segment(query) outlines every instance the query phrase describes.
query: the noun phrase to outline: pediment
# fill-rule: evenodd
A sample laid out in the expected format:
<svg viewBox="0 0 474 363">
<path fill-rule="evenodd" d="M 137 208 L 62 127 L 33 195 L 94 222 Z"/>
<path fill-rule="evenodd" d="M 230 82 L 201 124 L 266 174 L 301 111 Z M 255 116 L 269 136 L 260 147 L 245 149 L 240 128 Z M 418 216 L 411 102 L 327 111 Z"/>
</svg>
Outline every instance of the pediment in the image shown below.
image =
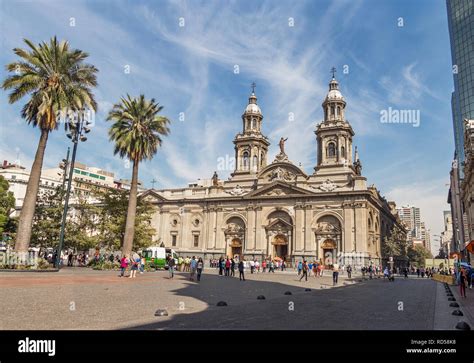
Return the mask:
<svg viewBox="0 0 474 363">
<path fill-rule="evenodd" d="M 289 223 L 279 218 L 278 218 L 265 227 L 266 229 L 275 230 L 287 230 L 287 229 L 291 230 L 293 226 Z"/>
<path fill-rule="evenodd" d="M 261 170 L 258 176 L 259 179 L 261 179 L 272 182 L 273 181 L 279 181 L 292 182 L 296 181 L 297 177 L 301 176 L 307 179 L 308 177 L 300 168 L 291 163 L 287 162 L 274 162 Z"/>
<path fill-rule="evenodd" d="M 139 198 L 151 203 L 164 201 L 167 200 L 167 199 L 162 196 L 157 192 L 153 190 L 148 190 L 142 193 L 138 196 Z"/>
<path fill-rule="evenodd" d="M 262 187 L 248 194 L 245 198 L 268 197 L 272 197 L 295 196 L 299 196 L 314 195 L 314 193 L 302 188 L 279 181 L 276 181 L 272 183 Z"/>
</svg>

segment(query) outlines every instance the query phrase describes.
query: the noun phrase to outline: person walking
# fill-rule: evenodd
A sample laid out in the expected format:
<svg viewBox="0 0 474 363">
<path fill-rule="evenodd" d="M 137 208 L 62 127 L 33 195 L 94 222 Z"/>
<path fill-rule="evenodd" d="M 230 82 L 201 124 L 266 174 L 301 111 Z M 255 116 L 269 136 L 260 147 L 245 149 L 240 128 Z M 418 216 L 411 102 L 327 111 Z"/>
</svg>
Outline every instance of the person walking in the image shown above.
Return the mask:
<svg viewBox="0 0 474 363">
<path fill-rule="evenodd" d="M 231 262 L 231 276 L 234 277 L 235 277 L 235 268 L 236 266 L 235 261 L 232 257 Z"/>
<path fill-rule="evenodd" d="M 467 283 L 466 271 L 463 267 L 460 272 L 460 277 L 459 281 L 460 283 L 460 296 L 466 298 L 466 281 Z"/>
<path fill-rule="evenodd" d="M 200 281 L 201 279 L 201 275 L 204 267 L 204 263 L 202 259 L 203 258 L 199 258 L 198 262 L 197 263 L 196 270 L 197 268 L 197 281 Z"/>
<path fill-rule="evenodd" d="M 316 276 L 317 278 L 318 269 L 318 265 L 316 261 L 314 261 L 312 265 L 312 272 L 315 278 Z"/>
<path fill-rule="evenodd" d="M 469 289 L 473 289 L 472 288 L 474 277 L 474 269 L 471 268 L 467 273 L 468 279 Z"/>
<path fill-rule="evenodd" d="M 241 281 L 245 281 L 244 272 L 244 264 L 242 260 L 240 260 L 238 265 L 239 275 L 239 280 Z"/>
<path fill-rule="evenodd" d="M 225 276 L 230 276 L 230 272 L 231 262 L 229 258 L 227 257 L 226 261 L 225 262 Z"/>
<path fill-rule="evenodd" d="M 352 266 L 349 264 L 347 267 L 347 274 L 349 279 L 350 279 L 352 275 L 351 276 L 352 272 Z"/>
<path fill-rule="evenodd" d="M 336 285 L 338 282 L 339 269 L 339 265 L 337 262 L 333 264 L 333 285 Z"/>
<path fill-rule="evenodd" d="M 223 257 L 221 256 L 219 259 L 218 263 L 219 271 L 219 275 L 221 276 L 223 275 L 224 267 Z"/>
<path fill-rule="evenodd" d="M 297 268 L 298 273 L 298 277 L 301 273 L 303 268 L 303 264 L 302 261 L 299 261 Z"/>
<path fill-rule="evenodd" d="M 262 263 L 262 272 L 265 273 L 266 271 L 267 264 L 266 260 L 263 260 Z"/>
<path fill-rule="evenodd" d="M 194 279 L 196 272 L 197 266 L 197 262 L 195 257 L 194 255 L 190 261 L 189 266 L 190 276 L 190 280 L 194 281 Z"/>
<path fill-rule="evenodd" d="M 300 282 L 303 278 L 304 276 L 305 280 L 306 281 L 307 281 L 308 271 L 308 266 L 305 260 L 303 260 L 302 265 L 302 271 L 301 269 L 302 274 L 299 280 Z"/>
<path fill-rule="evenodd" d="M 130 274 L 129 278 L 136 278 L 136 274 L 138 270 L 139 266 L 141 260 L 138 254 L 135 253 L 133 256 L 132 261 L 132 265 Z"/>
<path fill-rule="evenodd" d="M 255 265 L 255 261 L 254 260 L 250 260 L 250 266 L 251 274 L 255 273 L 254 272 Z"/>
<path fill-rule="evenodd" d="M 168 257 L 168 265 L 169 279 L 172 279 L 174 276 L 175 263 L 175 259 L 170 255 Z"/>
<path fill-rule="evenodd" d="M 141 256 L 140 261 L 140 274 L 143 274 L 144 272 L 145 264 L 146 260 L 145 262 L 145 257 Z"/>
<path fill-rule="evenodd" d="M 128 262 L 128 258 L 124 255 L 121 260 L 120 263 L 121 272 L 120 277 L 124 277 L 125 272 L 128 266 L 129 260 Z"/>
</svg>

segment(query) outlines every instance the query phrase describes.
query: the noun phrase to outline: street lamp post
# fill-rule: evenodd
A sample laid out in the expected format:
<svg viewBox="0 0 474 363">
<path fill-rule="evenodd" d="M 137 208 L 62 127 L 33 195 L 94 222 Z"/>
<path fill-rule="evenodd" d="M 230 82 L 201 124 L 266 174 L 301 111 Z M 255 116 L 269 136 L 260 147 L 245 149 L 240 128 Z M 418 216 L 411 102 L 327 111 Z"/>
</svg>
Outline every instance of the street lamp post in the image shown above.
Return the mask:
<svg viewBox="0 0 474 363">
<path fill-rule="evenodd" d="M 85 126 L 81 114 L 78 114 L 78 123 L 70 123 L 70 132 L 66 136 L 72 140 L 73 144 L 73 148 L 71 160 L 67 182 L 67 187 L 61 225 L 60 235 L 56 261 L 56 268 L 60 269 L 61 265 L 61 253 L 64 243 L 65 227 L 67 215 L 70 194 L 74 170 L 75 159 L 76 157 L 77 148 L 79 141 L 84 142 L 88 139 L 83 134 L 90 132 L 90 128 L 86 127 L 91 123 L 87 120 Z M 66 173 L 67 167 L 65 170 L 65 175 Z"/>
<path fill-rule="evenodd" d="M 63 174 L 62 189 L 60 190 L 64 191 L 65 187 L 67 171 L 68 169 L 69 163 L 70 147 L 68 147 L 67 152 L 66 159 L 63 159 L 61 164 L 60 167 L 60 168 L 64 170 Z"/>
</svg>

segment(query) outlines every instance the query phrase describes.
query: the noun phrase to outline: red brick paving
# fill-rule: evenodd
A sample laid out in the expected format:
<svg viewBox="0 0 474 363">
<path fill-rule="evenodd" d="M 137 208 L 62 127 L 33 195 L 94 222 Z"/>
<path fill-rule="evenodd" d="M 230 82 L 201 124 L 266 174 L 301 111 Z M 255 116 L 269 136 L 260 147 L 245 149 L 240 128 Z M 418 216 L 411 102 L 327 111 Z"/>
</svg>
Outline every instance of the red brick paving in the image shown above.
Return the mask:
<svg viewBox="0 0 474 363">
<path fill-rule="evenodd" d="M 41 286 L 60 285 L 91 284 L 116 283 L 133 283 L 138 279 L 142 281 L 148 279 L 151 283 L 152 275 L 139 275 L 134 279 L 130 279 L 126 277 L 121 278 L 116 275 L 111 276 L 95 275 L 91 275 L 86 277 L 82 276 L 69 275 L 65 276 L 63 275 L 49 274 L 41 277 L 34 276 L 9 276 L 8 278 L 0 277 L 0 287 L 29 287 L 41 285 Z"/>
</svg>

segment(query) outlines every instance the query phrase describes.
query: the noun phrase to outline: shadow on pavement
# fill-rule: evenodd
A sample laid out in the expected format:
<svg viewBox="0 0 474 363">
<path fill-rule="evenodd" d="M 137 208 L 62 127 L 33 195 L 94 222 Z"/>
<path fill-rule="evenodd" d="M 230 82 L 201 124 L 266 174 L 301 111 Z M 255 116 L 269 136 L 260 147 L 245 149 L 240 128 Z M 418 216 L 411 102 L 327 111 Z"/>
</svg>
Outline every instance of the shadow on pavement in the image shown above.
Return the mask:
<svg viewBox="0 0 474 363">
<path fill-rule="evenodd" d="M 244 283 L 235 278 L 205 274 L 201 283 L 191 283 L 182 288 L 173 291 L 177 296 L 190 297 L 203 301 L 210 306 L 202 312 L 191 312 L 174 315 L 170 313 L 169 317 L 156 317 L 156 322 L 126 328 L 136 330 L 189 329 L 205 330 L 209 329 L 228 330 L 257 329 L 320 329 L 324 330 L 341 329 L 432 329 L 433 320 L 419 318 L 424 315 L 432 316 L 434 306 L 422 290 L 431 291 L 433 285 L 400 280 L 394 283 L 380 280 L 364 281 L 358 284 L 344 286 L 343 280 L 339 282 L 338 287 L 331 289 L 317 286 L 318 279 L 311 277 L 308 282 L 298 282 L 295 274 L 294 279 L 298 287 L 281 282 L 272 282 L 247 279 Z M 402 313 L 396 311 L 398 301 L 406 301 L 406 310 Z M 227 302 L 227 306 L 216 306 L 219 301 Z M 258 295 L 266 296 L 264 300 L 257 300 Z M 323 278 L 325 283 L 330 282 L 331 278 Z M 157 310 L 161 308 L 158 301 L 156 305 Z M 310 287 L 311 291 L 304 291 Z M 284 294 L 291 291 L 291 295 Z"/>
</svg>

